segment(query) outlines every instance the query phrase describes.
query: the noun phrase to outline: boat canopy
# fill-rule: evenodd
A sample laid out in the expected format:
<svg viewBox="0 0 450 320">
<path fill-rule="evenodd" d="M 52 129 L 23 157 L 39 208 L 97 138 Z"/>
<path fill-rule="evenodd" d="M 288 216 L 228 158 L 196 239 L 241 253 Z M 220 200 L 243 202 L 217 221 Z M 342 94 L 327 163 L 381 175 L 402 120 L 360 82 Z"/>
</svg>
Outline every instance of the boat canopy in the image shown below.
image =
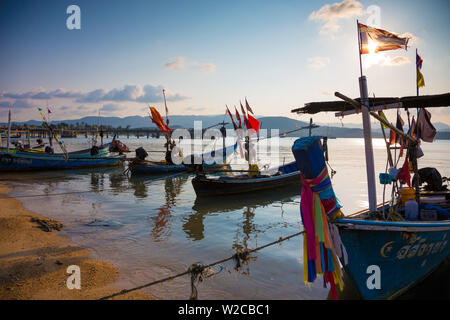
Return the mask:
<svg viewBox="0 0 450 320">
<path fill-rule="evenodd" d="M 383 97 L 369 98 L 369 104 L 371 107 L 387 105 L 392 105 L 395 109 L 401 102 L 402 108 L 421 108 L 442 107 L 446 107 L 450 106 L 450 92 L 445 94 L 429 95 L 400 97 Z M 354 106 L 347 102 L 342 100 L 337 101 L 313 102 L 306 103 L 304 107 L 298 108 L 291 110 L 292 113 L 303 114 L 315 114 L 321 112 L 341 112 L 355 110 Z M 359 103 L 362 100 L 359 98 L 353 99 Z"/>
</svg>

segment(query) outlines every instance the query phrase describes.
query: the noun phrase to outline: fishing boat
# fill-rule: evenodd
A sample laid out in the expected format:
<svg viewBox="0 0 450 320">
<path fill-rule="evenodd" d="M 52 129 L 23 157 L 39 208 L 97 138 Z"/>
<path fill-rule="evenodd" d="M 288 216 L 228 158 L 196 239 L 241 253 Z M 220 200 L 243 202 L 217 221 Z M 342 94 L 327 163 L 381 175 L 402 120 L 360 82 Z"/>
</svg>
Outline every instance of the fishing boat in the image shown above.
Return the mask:
<svg viewBox="0 0 450 320">
<path fill-rule="evenodd" d="M 275 174 L 262 174 L 250 175 L 246 174 L 231 176 L 207 176 L 203 174 L 199 174 L 192 180 L 192 184 L 196 193 L 197 197 L 207 197 L 229 195 L 244 193 L 284 187 L 292 185 L 293 187 L 300 185 L 300 174 L 295 161 L 279 167 Z"/>
<path fill-rule="evenodd" d="M 77 157 L 81 158 L 90 157 L 94 155 L 97 157 L 107 156 L 110 152 L 109 150 L 111 143 L 110 143 L 97 147 L 95 147 L 69 152 L 66 154 L 72 158 L 77 158 Z M 47 155 L 60 156 L 64 157 L 64 153 L 46 153 L 44 148 L 38 149 L 24 149 L 10 148 L 9 153 L 26 155 L 29 154 L 40 154 Z M 7 147 L 0 147 L 0 152 L 4 153 L 8 153 L 8 151 Z"/>
<path fill-rule="evenodd" d="M 346 252 L 346 257 L 340 257 L 345 271 L 349 276 L 354 287 L 358 289 L 360 296 L 365 299 L 391 299 L 398 296 L 417 283 L 424 279 L 442 263 L 450 254 L 450 246 L 448 242 L 450 235 L 450 192 L 421 192 L 421 207 L 438 208 L 443 214 L 437 216 L 436 220 L 432 221 L 422 220 L 409 221 L 403 218 L 398 221 L 385 218 L 379 212 L 390 212 L 390 204 L 379 205 L 376 212 L 372 212 L 368 209 L 335 219 L 331 223 L 338 228 L 339 235 Z M 320 137 L 315 137 L 298 139 L 292 148 L 304 176 L 310 177 L 323 170 L 324 162 L 323 157 L 320 153 Z M 371 268 L 377 268 L 381 273 L 379 289 L 367 285 Z M 400 205 L 396 208 L 398 215 L 404 217 L 405 207 Z"/>
<path fill-rule="evenodd" d="M 83 168 L 107 166 L 116 166 L 122 164 L 124 157 L 120 156 L 91 155 L 81 154 L 66 155 L 60 154 L 56 154 L 16 152 L 17 153 L 0 152 L 0 171 L 12 171 L 35 170 L 60 169 L 68 169 Z"/>
<path fill-rule="evenodd" d="M 136 158 L 129 162 L 128 167 L 132 174 L 153 174 L 170 173 L 185 172 L 190 171 L 194 169 L 192 165 L 176 164 L 169 164 L 166 162 L 158 162 L 154 161 L 142 160 Z M 213 161 L 208 161 L 204 162 L 203 167 L 207 169 L 217 169 L 224 168 L 228 167 L 228 163 L 230 159 L 233 155 L 237 147 L 237 144 L 235 144 L 226 148 L 224 152 L 223 150 L 217 151 L 226 156 L 223 163 L 216 163 Z M 211 153 L 206 153 L 202 155 L 203 161 L 211 159 Z"/>
<path fill-rule="evenodd" d="M 361 75 L 359 79 L 360 99 L 352 99 L 338 92 L 334 95 L 343 101 L 312 102 L 290 111 L 299 114 L 314 114 L 320 112 L 335 112 L 336 117 L 362 113 L 366 165 L 369 209 L 349 215 L 344 215 L 334 193 L 325 162 L 324 150 L 319 137 L 301 138 L 295 141 L 292 150 L 300 170 L 303 183 L 300 210 L 304 227 L 303 242 L 303 273 L 305 282 L 314 282 L 318 275 L 323 275 L 325 284 L 329 285 L 333 300 L 337 298 L 337 288 L 343 288 L 341 265 L 362 299 L 394 299 L 423 280 L 450 257 L 450 195 L 439 174 L 437 183 L 426 193 L 420 186 L 422 177 L 418 165 L 420 140 L 432 142 L 436 131 L 430 121 L 431 116 L 425 108 L 444 107 L 450 106 L 450 93 L 419 97 L 420 76 L 421 59 L 416 52 L 417 70 L 417 96 L 399 98 L 395 97 L 368 98 L 367 78 L 362 73 L 361 54 L 368 53 L 368 42 L 370 38 L 378 51 L 406 48 L 408 40 L 387 31 L 366 26 L 357 22 Z M 383 202 L 378 204 L 376 198 L 375 173 L 370 117 L 375 118 L 380 124 L 386 146 L 388 159 L 385 172 L 380 174 L 379 183 L 392 186 L 391 199 Z M 384 109 L 397 109 L 397 125 L 391 124 L 383 113 Z M 409 130 L 404 134 L 402 121 L 399 114 L 400 110 L 406 110 Z M 417 110 L 417 122 L 410 120 L 410 110 Z M 400 170 L 397 166 L 404 150 L 404 161 Z M 386 138 L 385 129 L 390 130 L 390 139 Z M 410 172 L 414 173 L 412 184 Z M 400 149 L 397 160 L 396 149 Z"/>
</svg>

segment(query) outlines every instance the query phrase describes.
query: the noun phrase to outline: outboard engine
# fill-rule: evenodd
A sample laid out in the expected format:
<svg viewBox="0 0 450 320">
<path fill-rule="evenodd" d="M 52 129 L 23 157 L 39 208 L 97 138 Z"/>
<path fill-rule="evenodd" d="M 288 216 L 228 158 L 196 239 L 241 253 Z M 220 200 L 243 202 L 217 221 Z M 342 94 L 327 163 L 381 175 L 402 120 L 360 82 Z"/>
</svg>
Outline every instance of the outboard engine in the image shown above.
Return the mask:
<svg viewBox="0 0 450 320">
<path fill-rule="evenodd" d="M 418 174 L 413 176 L 412 184 L 415 185 L 416 181 L 416 179 L 419 179 L 419 186 L 423 184 L 424 182 L 426 183 L 425 190 L 432 191 L 441 191 L 446 190 L 446 186 L 442 186 L 442 178 L 439 172 L 436 168 L 428 167 L 424 168 L 422 168 L 418 170 Z"/>
<path fill-rule="evenodd" d="M 148 154 L 144 148 L 143 147 L 139 147 L 139 148 L 135 150 L 136 156 L 137 159 L 140 160 L 145 160 L 145 159 L 148 155 Z"/>
<path fill-rule="evenodd" d="M 44 153 L 50 154 L 54 154 L 54 151 L 52 147 L 48 146 L 46 146 L 44 151 L 46 152 Z"/>
<path fill-rule="evenodd" d="M 97 146 L 93 146 L 90 151 L 91 156 L 98 155 L 99 153 L 99 148 Z"/>
</svg>

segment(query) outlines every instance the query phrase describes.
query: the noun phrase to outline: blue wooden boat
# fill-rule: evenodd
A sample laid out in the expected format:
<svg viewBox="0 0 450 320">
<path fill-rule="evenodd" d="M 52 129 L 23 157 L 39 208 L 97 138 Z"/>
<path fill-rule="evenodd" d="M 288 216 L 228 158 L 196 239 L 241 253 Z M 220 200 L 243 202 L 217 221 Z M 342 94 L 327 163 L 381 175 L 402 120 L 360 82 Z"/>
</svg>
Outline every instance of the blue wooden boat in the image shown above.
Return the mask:
<svg viewBox="0 0 450 320">
<path fill-rule="evenodd" d="M 344 269 L 363 299 L 394 299 L 424 279 L 438 267 L 450 255 L 450 246 L 448 242 L 450 238 L 450 221 L 406 221 L 402 222 L 388 221 L 365 220 L 367 211 L 351 218 L 340 218 L 333 223 L 338 227 L 340 236 L 348 255 L 348 263 L 344 265 Z M 379 288 L 374 287 L 367 283 L 374 270 L 374 265 L 381 278 Z"/>
<path fill-rule="evenodd" d="M 389 204 L 379 205 L 377 211 L 370 213 L 369 209 L 346 216 L 337 217 L 334 221 L 330 214 L 326 212 L 330 225 L 337 227 L 340 240 L 343 246 L 339 251 L 346 252 L 338 257 L 351 281 L 363 299 L 394 299 L 424 279 L 450 256 L 450 246 L 447 242 L 450 238 L 450 191 L 440 191 L 438 192 L 421 192 L 421 206 L 433 205 L 439 213 L 433 221 L 428 220 L 424 217 L 420 220 L 411 221 L 406 219 L 402 213 L 403 207 L 397 207 L 402 221 L 387 220 L 383 213 L 389 212 Z M 318 176 L 325 166 L 324 149 L 320 142 L 319 137 L 308 137 L 295 140 L 292 150 L 303 175 L 307 180 Z M 334 196 L 330 183 L 327 188 L 320 190 L 320 184 L 313 187 L 313 192 L 317 192 L 321 200 L 330 198 Z M 380 283 L 374 286 L 373 281 L 377 276 Z M 341 210 L 339 205 L 336 210 Z"/>
<path fill-rule="evenodd" d="M 75 155 L 68 155 L 67 160 L 62 154 L 54 155 L 42 153 L 24 153 L 20 152 L 14 153 L 0 152 L 0 171 L 12 171 L 35 170 L 60 169 L 67 169 L 84 168 L 106 166 L 114 166 L 122 164 L 124 157 L 122 156 L 106 156 L 102 154 L 90 156 L 77 154 Z"/>
<path fill-rule="evenodd" d="M 186 173 L 190 169 L 189 165 L 179 164 L 169 164 L 165 162 L 159 162 L 143 160 L 137 160 L 137 159 L 130 162 L 128 166 L 130 171 L 134 174 L 152 174 L 173 173 L 186 171 Z M 235 151 L 237 147 L 237 143 L 232 146 L 227 147 L 225 153 L 223 153 L 229 157 L 225 160 L 225 164 L 209 163 L 204 163 L 203 166 L 210 169 L 213 168 L 220 168 L 224 167 Z M 202 159 L 210 159 L 211 155 L 210 153 L 206 153 L 202 155 Z"/>
<path fill-rule="evenodd" d="M 279 188 L 291 185 L 294 187 L 301 185 L 300 174 L 295 161 L 279 167 L 276 173 L 268 175 L 261 174 L 250 176 L 247 174 L 231 176 L 206 176 L 202 174 L 197 175 L 192 181 L 192 184 L 196 193 L 197 197 L 205 197 L 229 195 Z M 299 191 L 300 187 L 296 190 Z"/>
</svg>

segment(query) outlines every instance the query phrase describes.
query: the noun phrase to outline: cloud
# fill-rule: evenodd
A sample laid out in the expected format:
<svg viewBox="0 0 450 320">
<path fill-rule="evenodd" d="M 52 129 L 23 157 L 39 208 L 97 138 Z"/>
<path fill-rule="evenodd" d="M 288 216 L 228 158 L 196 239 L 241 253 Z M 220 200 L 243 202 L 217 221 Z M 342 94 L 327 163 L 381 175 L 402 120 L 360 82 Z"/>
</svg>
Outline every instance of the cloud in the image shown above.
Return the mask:
<svg viewBox="0 0 450 320">
<path fill-rule="evenodd" d="M 68 91 L 64 89 L 57 89 L 52 91 L 48 91 L 42 88 L 22 93 L 2 92 L 2 99 L 13 99 L 22 103 L 29 100 L 34 100 L 53 99 L 57 98 L 62 99 L 74 99 L 75 102 L 82 103 L 115 102 L 142 102 L 146 103 L 159 102 L 163 101 L 162 91 L 164 87 L 160 85 L 157 86 L 149 84 L 143 86 L 139 85 L 128 84 L 120 88 L 115 88 L 110 90 L 104 89 L 97 89 L 84 93 L 77 91 Z M 166 88 L 166 98 L 170 101 L 179 101 L 189 99 L 189 97 L 171 91 Z M 1 101 L 3 106 L 7 105 L 5 101 Z"/>
<path fill-rule="evenodd" d="M 28 99 L 15 99 L 11 101 L 10 100 L 0 101 L 0 109 L 22 109 L 37 108 L 40 106 L 38 105 L 33 103 Z"/>
<path fill-rule="evenodd" d="M 413 34 L 409 32 L 405 32 L 405 33 L 398 35 L 399 37 L 404 38 L 409 38 L 408 45 L 408 46 L 417 45 L 419 42 L 420 38 Z"/>
<path fill-rule="evenodd" d="M 183 57 L 176 57 L 171 61 L 165 64 L 165 67 L 171 70 L 184 70 L 189 68 L 190 69 L 195 69 L 202 72 L 214 72 L 216 69 L 216 65 L 212 63 L 200 63 L 196 61 L 190 60 Z"/>
<path fill-rule="evenodd" d="M 325 67 L 326 65 L 330 63 L 330 58 L 326 57 L 313 57 L 308 59 L 309 63 L 308 66 L 309 68 L 318 69 Z"/>
<path fill-rule="evenodd" d="M 166 68 L 170 69 L 171 70 L 184 70 L 185 68 L 185 59 L 182 57 L 176 57 L 171 61 L 165 64 Z"/>
<path fill-rule="evenodd" d="M 387 55 L 383 52 L 379 52 L 376 54 L 370 55 L 364 58 L 363 66 L 364 68 L 368 68 L 375 65 L 382 66 L 401 66 L 406 64 L 410 64 L 411 62 L 409 58 L 402 56 L 396 56 L 392 57 L 388 55 Z"/>
<path fill-rule="evenodd" d="M 216 65 L 215 65 L 211 63 L 208 63 L 204 64 L 199 64 L 197 67 L 198 70 L 204 72 L 214 72 L 216 69 Z"/>
<path fill-rule="evenodd" d="M 2 98 L 19 99 L 31 99 L 42 100 L 56 98 L 76 98 L 81 96 L 81 92 L 75 91 L 68 91 L 64 89 L 57 89 L 53 91 L 47 91 L 43 88 L 39 88 L 28 92 L 22 93 L 9 93 L 7 92 L 2 94 Z"/>
<path fill-rule="evenodd" d="M 323 23 L 320 30 L 320 34 L 331 34 L 336 32 L 340 30 L 340 27 L 338 23 L 339 20 L 352 18 L 353 17 L 360 16 L 365 14 L 362 3 L 358 1 L 352 0 L 343 0 L 342 2 L 324 5 L 318 10 L 312 12 L 309 16 L 309 20 L 315 20 Z"/>
<path fill-rule="evenodd" d="M 114 113 L 116 111 L 123 110 L 126 108 L 118 104 L 110 103 L 102 106 L 102 108 L 100 108 L 100 112 L 107 113 Z"/>
<path fill-rule="evenodd" d="M 384 62 L 383 60 L 382 65 L 389 66 L 398 66 L 411 63 L 411 62 L 409 59 L 409 58 L 402 56 L 397 56 L 392 58 L 388 56 L 386 56 Z"/>
<path fill-rule="evenodd" d="M 146 103 L 159 102 L 163 101 L 163 97 L 162 90 L 165 88 L 161 85 L 157 86 L 147 84 L 143 86 L 137 85 L 127 85 L 121 88 L 109 90 L 99 89 L 89 92 L 77 100 L 77 102 L 100 102 L 109 101 L 122 102 L 126 101 L 133 102 L 142 102 Z M 170 101 L 179 101 L 189 99 L 188 97 L 177 93 L 173 93 L 166 89 L 166 98 Z"/>
</svg>

